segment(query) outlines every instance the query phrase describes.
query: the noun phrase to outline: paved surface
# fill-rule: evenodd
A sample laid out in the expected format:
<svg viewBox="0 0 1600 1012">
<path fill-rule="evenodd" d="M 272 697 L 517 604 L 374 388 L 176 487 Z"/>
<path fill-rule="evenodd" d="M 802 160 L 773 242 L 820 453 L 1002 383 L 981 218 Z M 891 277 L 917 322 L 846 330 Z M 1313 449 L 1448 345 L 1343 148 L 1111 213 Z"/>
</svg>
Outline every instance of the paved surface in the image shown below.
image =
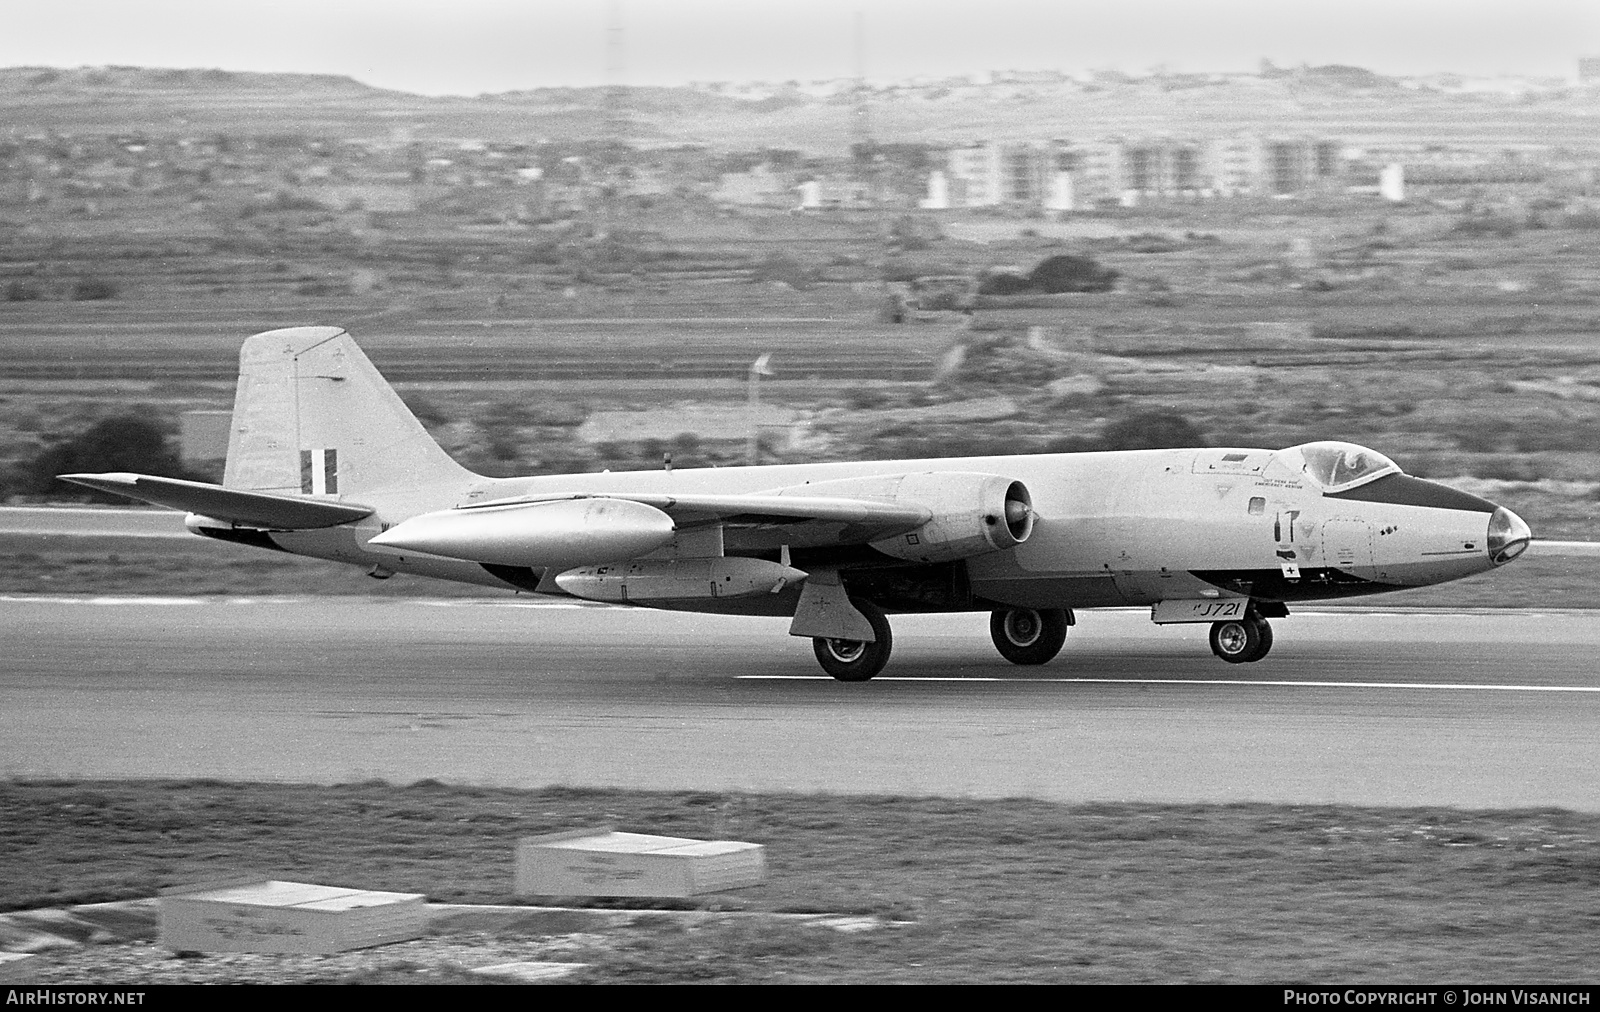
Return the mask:
<svg viewBox="0 0 1600 1012">
<path fill-rule="evenodd" d="M 97 509 L 92 506 L 0 506 L 0 535 L 54 535 L 68 538 L 105 535 L 127 538 L 195 538 L 184 524 L 184 514 L 174 509 Z"/>
<path fill-rule="evenodd" d="M 185 514 L 176 510 L 75 507 L 0 507 L 0 534 L 54 535 L 59 536 L 99 536 L 178 537 L 195 538 L 184 526 Z"/>
<path fill-rule="evenodd" d="M 435 778 L 457 783 L 1039 796 L 1059 800 L 1240 801 L 1600 808 L 1600 613 L 1305 613 L 1278 622 L 1274 654 L 1257 665 L 1230 667 L 1210 657 L 1203 626 L 1155 629 L 1142 612 L 1085 613 L 1061 658 L 1040 669 L 1012 668 L 992 652 L 984 616 L 898 617 L 896 656 L 879 680 L 852 686 L 817 677 L 808 642 L 787 637 L 783 620 L 706 617 L 506 599 L 504 604 L 425 601 L 0 598 L 0 775 L 23 777 L 209 777 L 317 782 Z"/>
</svg>

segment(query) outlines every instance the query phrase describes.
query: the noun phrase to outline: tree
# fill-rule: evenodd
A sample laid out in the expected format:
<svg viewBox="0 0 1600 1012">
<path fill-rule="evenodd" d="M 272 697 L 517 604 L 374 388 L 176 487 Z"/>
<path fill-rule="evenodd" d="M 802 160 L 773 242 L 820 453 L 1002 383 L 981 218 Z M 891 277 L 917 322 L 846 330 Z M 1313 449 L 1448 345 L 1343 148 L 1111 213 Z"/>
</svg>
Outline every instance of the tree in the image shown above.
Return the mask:
<svg viewBox="0 0 1600 1012">
<path fill-rule="evenodd" d="M 18 466 L 10 491 L 15 493 L 128 504 L 126 499 L 58 481 L 55 476 L 64 473 L 92 473 L 125 471 L 192 480 L 208 480 L 206 476 L 192 472 L 184 466 L 177 453 L 169 445 L 167 428 L 148 414 L 129 413 L 100 420 L 79 435 L 57 442 Z"/>
<path fill-rule="evenodd" d="M 118 286 L 112 281 L 97 277 L 90 276 L 77 280 L 71 288 L 71 299 L 75 301 L 90 301 L 111 299 L 116 297 L 119 292 Z"/>
<path fill-rule="evenodd" d="M 1119 274 L 1116 270 L 1104 267 L 1092 258 L 1068 255 L 1058 255 L 1047 258 L 1036 265 L 1028 277 L 1030 287 L 1034 290 L 1050 294 L 1073 292 L 1098 292 L 1109 291 L 1114 287 Z"/>
<path fill-rule="evenodd" d="M 977 292 L 981 295 L 1011 295 L 1031 293 L 1035 290 L 1031 282 L 1026 276 L 1008 271 L 994 271 L 981 276 Z"/>
<path fill-rule="evenodd" d="M 1155 410 L 1134 414 L 1107 425 L 1100 435 L 1100 440 L 1105 450 L 1124 450 L 1198 447 L 1208 445 L 1204 435 L 1182 415 L 1169 410 Z"/>
</svg>

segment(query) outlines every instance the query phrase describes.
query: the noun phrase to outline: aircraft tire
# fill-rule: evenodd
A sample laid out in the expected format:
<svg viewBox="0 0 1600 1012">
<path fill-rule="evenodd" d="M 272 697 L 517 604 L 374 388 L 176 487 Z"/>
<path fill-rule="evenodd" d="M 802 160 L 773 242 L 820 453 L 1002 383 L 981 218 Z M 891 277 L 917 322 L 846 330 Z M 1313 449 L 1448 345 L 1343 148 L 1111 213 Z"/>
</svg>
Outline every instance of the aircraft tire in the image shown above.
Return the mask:
<svg viewBox="0 0 1600 1012">
<path fill-rule="evenodd" d="M 869 680 L 881 671 L 889 659 L 892 648 L 892 636 L 888 620 L 880 609 L 865 601 L 853 601 L 856 607 L 869 622 L 876 638 L 875 642 L 822 638 L 813 638 L 814 654 L 825 672 L 837 680 L 849 682 L 863 682 Z"/>
<path fill-rule="evenodd" d="M 1211 653 L 1215 653 L 1230 665 L 1245 665 L 1251 661 L 1261 660 L 1262 650 L 1262 629 L 1267 628 L 1267 645 L 1272 645 L 1272 632 L 1265 621 L 1252 615 L 1236 620 L 1211 622 Z"/>
<path fill-rule="evenodd" d="M 1002 657 L 1016 665 L 1041 665 L 1055 657 L 1064 645 L 1069 625 L 1067 614 L 1063 609 L 1034 609 L 1014 608 L 996 610 L 991 613 L 990 629 L 992 641 Z"/>
<path fill-rule="evenodd" d="M 1258 661 L 1265 657 L 1270 650 L 1273 642 L 1273 632 L 1269 622 L 1265 619 L 1257 618 L 1256 621 L 1259 629 L 1260 639 L 1259 645 L 1253 656 L 1249 658 L 1250 662 Z"/>
<path fill-rule="evenodd" d="M 1260 660 L 1270 650 L 1272 643 L 1272 633 L 1269 623 L 1257 616 L 1252 615 L 1241 619 L 1213 623 L 1210 630 L 1210 645 L 1215 655 L 1229 663 L 1248 663 Z"/>
</svg>

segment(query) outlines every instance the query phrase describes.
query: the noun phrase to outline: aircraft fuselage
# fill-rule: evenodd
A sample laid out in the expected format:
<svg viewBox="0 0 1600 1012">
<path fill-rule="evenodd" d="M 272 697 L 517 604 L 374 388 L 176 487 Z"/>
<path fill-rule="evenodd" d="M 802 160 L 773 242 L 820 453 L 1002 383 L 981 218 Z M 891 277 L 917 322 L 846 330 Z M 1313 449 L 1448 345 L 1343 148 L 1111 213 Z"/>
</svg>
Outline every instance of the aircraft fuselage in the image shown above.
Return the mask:
<svg viewBox="0 0 1600 1012">
<path fill-rule="evenodd" d="M 189 528 L 208 537 L 363 566 L 377 578 L 404 573 L 583 599 L 681 610 L 790 617 L 789 635 L 808 637 L 825 672 L 844 681 L 870 680 L 887 662 L 893 638 L 885 612 L 989 610 L 991 636 L 1003 658 L 1020 665 L 1044 664 L 1060 651 L 1078 608 L 1149 604 L 1154 622 L 1209 623 L 1212 652 L 1228 663 L 1258 662 L 1272 648 L 1271 618 L 1287 615 L 1287 604 L 1422 586 L 1471 575 L 1514 559 L 1532 540 L 1526 523 L 1487 500 L 1404 474 L 1395 462 L 1373 450 L 1343 442 L 1313 442 L 1278 450 L 1208 448 L 552 475 L 510 479 L 477 476 L 445 453 L 345 331 L 334 327 L 298 327 L 260 333 L 243 342 L 226 471 L 221 485 L 122 472 L 65 475 L 66 480 L 189 512 Z"/>
<path fill-rule="evenodd" d="M 442 501 L 435 498 L 385 507 L 358 524 L 320 530 L 269 533 L 271 544 L 286 551 L 391 571 L 525 590 L 537 588 L 540 574 L 367 545 L 369 538 L 417 514 L 471 503 L 552 492 L 603 495 L 609 491 L 736 494 L 886 473 L 983 472 L 1021 480 L 1032 494 L 1035 523 L 1030 538 L 1008 551 L 976 555 L 950 567 L 964 586 L 959 592 L 884 603 L 890 611 L 987 609 L 996 604 L 1033 608 L 1082 608 L 1152 604 L 1164 600 L 1245 596 L 1261 601 L 1291 602 L 1345 597 L 1429 585 L 1492 569 L 1488 525 L 1497 508 L 1489 501 L 1403 474 L 1386 475 L 1348 493 L 1328 492 L 1284 462 L 1281 451 L 1254 449 L 1186 449 L 622 472 L 482 480 Z M 785 547 L 797 564 L 820 551 L 837 557 L 847 574 L 904 571 L 919 567 L 868 548 L 846 553 L 806 544 L 781 526 L 728 527 L 723 548 L 728 556 L 776 557 Z M 792 589 L 772 600 L 741 598 L 635 603 L 700 611 L 769 614 L 793 613 Z"/>
</svg>

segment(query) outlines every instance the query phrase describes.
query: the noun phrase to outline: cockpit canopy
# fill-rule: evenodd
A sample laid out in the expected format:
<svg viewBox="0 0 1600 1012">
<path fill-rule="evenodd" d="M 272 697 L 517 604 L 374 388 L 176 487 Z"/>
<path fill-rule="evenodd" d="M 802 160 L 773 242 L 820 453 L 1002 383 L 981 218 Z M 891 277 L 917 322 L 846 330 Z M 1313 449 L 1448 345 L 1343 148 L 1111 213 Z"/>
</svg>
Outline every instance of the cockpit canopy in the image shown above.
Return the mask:
<svg viewBox="0 0 1600 1012">
<path fill-rule="evenodd" d="M 1298 445 L 1281 451 L 1279 455 L 1285 464 L 1304 473 L 1325 492 L 1338 492 L 1359 486 L 1382 476 L 1401 472 L 1399 466 L 1385 455 L 1366 447 L 1342 441 L 1320 441 Z M 1296 465 L 1295 456 L 1299 456 L 1298 469 Z"/>
</svg>

